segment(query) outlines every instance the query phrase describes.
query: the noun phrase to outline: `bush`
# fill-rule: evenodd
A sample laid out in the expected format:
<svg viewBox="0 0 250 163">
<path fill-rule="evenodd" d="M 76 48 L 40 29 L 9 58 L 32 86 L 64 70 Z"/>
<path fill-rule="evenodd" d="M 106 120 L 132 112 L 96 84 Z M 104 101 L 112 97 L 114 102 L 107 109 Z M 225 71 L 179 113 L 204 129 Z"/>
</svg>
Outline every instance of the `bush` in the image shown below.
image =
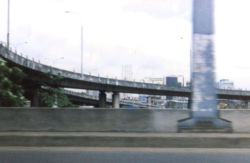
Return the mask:
<svg viewBox="0 0 250 163">
<path fill-rule="evenodd" d="M 0 106 L 3 107 L 20 107 L 25 106 L 27 99 L 23 96 L 24 92 L 24 90 L 21 84 L 23 80 L 26 76 L 25 73 L 23 73 L 21 69 L 17 67 L 9 67 L 6 65 L 6 61 L 4 61 L 1 57 L 0 59 L 0 102 Z"/>
</svg>

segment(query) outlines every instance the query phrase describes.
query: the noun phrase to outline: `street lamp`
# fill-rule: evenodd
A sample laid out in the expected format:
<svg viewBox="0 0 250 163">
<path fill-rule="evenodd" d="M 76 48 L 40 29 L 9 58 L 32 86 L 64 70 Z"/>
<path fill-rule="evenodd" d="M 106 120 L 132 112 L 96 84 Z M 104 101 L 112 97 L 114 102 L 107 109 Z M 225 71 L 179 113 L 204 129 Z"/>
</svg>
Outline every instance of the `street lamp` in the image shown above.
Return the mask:
<svg viewBox="0 0 250 163">
<path fill-rule="evenodd" d="M 7 13 L 8 11 L 7 16 L 7 47 L 9 50 L 9 44 L 10 30 L 10 0 L 8 0 L 8 8 Z"/>
<path fill-rule="evenodd" d="M 81 39 L 80 43 L 81 43 L 80 47 L 81 51 L 80 49 L 81 53 L 81 76 L 83 76 L 83 22 L 82 24 L 83 17 L 79 14 L 75 12 L 67 11 L 64 12 L 67 14 L 75 14 L 79 16 L 80 16 L 81 20 Z"/>
</svg>

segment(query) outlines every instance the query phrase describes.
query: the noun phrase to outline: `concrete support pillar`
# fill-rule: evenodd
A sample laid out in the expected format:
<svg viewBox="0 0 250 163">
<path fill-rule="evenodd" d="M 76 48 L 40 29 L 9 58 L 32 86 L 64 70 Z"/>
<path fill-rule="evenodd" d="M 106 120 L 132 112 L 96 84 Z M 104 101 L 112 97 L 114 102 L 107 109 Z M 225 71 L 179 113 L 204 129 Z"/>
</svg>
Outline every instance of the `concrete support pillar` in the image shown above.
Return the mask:
<svg viewBox="0 0 250 163">
<path fill-rule="evenodd" d="M 249 105 L 248 104 L 248 100 L 245 100 L 244 103 L 246 109 L 248 109 Z"/>
<path fill-rule="evenodd" d="M 191 61 L 191 70 L 192 92 L 192 106 L 190 117 L 186 119 L 178 120 L 178 131 L 181 132 L 232 132 L 232 127 L 231 122 L 220 118 L 217 108 L 216 95 L 215 83 L 214 50 L 214 43 L 213 39 L 214 35 L 214 0 L 193 0 L 193 47 Z"/>
<path fill-rule="evenodd" d="M 31 107 L 39 107 L 39 91 L 38 90 L 34 90 L 32 99 L 31 103 Z"/>
<path fill-rule="evenodd" d="M 105 91 L 100 91 L 99 94 L 99 106 L 100 108 L 104 108 L 106 104 L 106 95 Z"/>
<path fill-rule="evenodd" d="M 191 106 L 192 100 L 190 96 L 188 99 L 188 107 L 187 105 L 188 109 L 191 109 Z"/>
<path fill-rule="evenodd" d="M 151 96 L 148 96 L 148 105 L 152 105 L 152 100 Z"/>
<path fill-rule="evenodd" d="M 112 99 L 112 104 L 113 104 L 112 108 L 120 108 L 120 99 L 119 92 L 113 92 Z"/>
</svg>

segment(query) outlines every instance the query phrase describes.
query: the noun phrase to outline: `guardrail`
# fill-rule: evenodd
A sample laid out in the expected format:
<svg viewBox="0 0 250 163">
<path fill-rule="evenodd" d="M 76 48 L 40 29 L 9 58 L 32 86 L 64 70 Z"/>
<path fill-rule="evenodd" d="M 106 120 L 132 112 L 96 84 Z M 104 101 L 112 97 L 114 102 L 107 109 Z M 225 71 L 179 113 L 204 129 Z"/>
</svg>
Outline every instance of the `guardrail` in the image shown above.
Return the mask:
<svg viewBox="0 0 250 163">
<path fill-rule="evenodd" d="M 188 87 L 171 87 L 164 85 L 156 84 L 152 84 L 139 82 L 123 80 L 107 78 L 98 76 L 94 76 L 85 74 L 82 75 L 82 74 L 65 70 L 60 69 L 40 63 L 39 60 L 37 63 L 33 58 L 32 60 L 27 57 L 24 57 L 22 54 L 18 55 L 17 53 L 7 49 L 3 44 L 0 44 L 0 54 L 2 57 L 26 68 L 44 73 L 50 73 L 54 75 L 59 75 L 59 74 L 65 78 L 81 81 L 89 82 L 97 84 L 101 84 L 113 86 L 118 86 L 127 88 L 138 89 L 148 89 L 158 91 L 167 91 L 178 92 L 182 93 L 191 94 L 191 89 Z M 228 90 L 218 89 L 217 92 L 218 95 L 228 95 L 242 97 L 246 97 L 250 100 L 250 91 L 234 90 Z"/>
</svg>

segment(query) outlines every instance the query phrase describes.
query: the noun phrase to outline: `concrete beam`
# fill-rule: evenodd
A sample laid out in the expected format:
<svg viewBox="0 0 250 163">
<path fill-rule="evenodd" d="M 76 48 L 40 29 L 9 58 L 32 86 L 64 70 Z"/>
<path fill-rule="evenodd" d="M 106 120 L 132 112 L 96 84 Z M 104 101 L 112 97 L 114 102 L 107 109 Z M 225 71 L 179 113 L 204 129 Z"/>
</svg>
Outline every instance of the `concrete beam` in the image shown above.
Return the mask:
<svg viewBox="0 0 250 163">
<path fill-rule="evenodd" d="M 106 104 L 106 95 L 105 91 L 100 91 L 99 94 L 99 106 L 100 108 L 104 108 Z"/>
<path fill-rule="evenodd" d="M 120 108 L 120 97 L 119 92 L 113 92 L 112 99 L 112 105 L 113 103 L 112 107 L 115 108 Z"/>
<path fill-rule="evenodd" d="M 249 107 L 249 101 L 247 100 L 244 101 L 245 107 L 247 110 Z"/>
<path fill-rule="evenodd" d="M 31 79 L 37 83 L 44 84 L 52 86 L 56 85 L 65 88 L 87 89 L 90 90 L 104 90 L 108 92 L 118 91 L 116 92 L 143 94 L 171 96 L 189 97 L 191 93 L 190 88 L 180 87 L 167 87 L 166 85 L 162 85 L 146 83 L 129 81 L 113 79 L 106 78 L 88 75 L 84 74 L 83 76 L 79 73 L 68 71 L 45 65 L 35 61 L 31 60 L 9 50 L 4 46 L 0 43 L 0 55 L 7 61 L 13 65 L 21 68 L 24 72 L 28 74 Z M 250 100 L 250 91 L 230 90 L 217 90 L 218 98 L 223 99 L 231 99 L 246 100 Z M 60 74 L 64 79 L 54 82 L 48 78 L 48 73 L 52 73 L 54 75 Z M 209 9 L 209 5 L 205 5 L 207 9 L 199 9 L 197 12 L 199 13 L 197 19 L 202 22 L 204 21 L 200 13 L 204 12 Z M 197 32 L 202 32 L 207 28 L 212 28 L 206 25 L 202 30 L 197 29 Z M 208 3 L 202 0 L 198 3 Z M 200 23 L 198 21 L 196 29 Z M 209 30 L 211 32 L 213 31 Z"/>
<path fill-rule="evenodd" d="M 40 98 L 39 95 L 39 91 L 38 90 L 34 90 L 33 95 L 31 102 L 31 106 L 34 107 L 39 107 L 39 102 Z"/>
</svg>

